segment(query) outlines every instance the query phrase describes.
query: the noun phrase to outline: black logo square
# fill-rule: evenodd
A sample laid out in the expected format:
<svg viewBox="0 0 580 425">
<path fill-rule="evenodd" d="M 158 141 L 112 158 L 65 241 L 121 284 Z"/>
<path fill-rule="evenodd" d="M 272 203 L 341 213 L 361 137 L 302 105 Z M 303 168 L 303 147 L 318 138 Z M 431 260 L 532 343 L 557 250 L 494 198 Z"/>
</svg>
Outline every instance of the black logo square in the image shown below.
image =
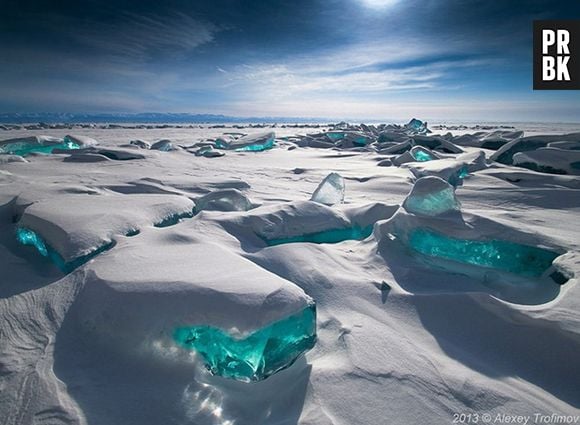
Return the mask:
<svg viewBox="0 0 580 425">
<path fill-rule="evenodd" d="M 534 22 L 533 29 L 533 85 L 534 90 L 580 90 L 580 20 L 543 20 Z"/>
</svg>

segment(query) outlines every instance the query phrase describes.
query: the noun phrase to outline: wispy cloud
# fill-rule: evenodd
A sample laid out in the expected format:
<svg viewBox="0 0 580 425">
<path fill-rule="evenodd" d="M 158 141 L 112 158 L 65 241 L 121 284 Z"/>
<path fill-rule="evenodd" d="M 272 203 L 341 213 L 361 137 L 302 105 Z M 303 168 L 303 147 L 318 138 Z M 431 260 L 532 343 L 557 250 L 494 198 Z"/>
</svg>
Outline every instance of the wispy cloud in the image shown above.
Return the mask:
<svg viewBox="0 0 580 425">
<path fill-rule="evenodd" d="M 298 95 L 317 96 L 326 93 L 339 92 L 345 94 L 364 96 L 376 95 L 393 91 L 438 89 L 442 81 L 461 69 L 489 64 L 489 59 L 475 59 L 467 57 L 444 60 L 438 59 L 453 51 L 446 47 L 436 47 L 417 43 L 410 49 L 389 49 L 382 45 L 355 44 L 349 47 L 313 56 L 297 57 L 266 63 L 243 64 L 226 71 L 223 76 L 226 86 L 232 89 L 246 87 L 246 91 L 259 95 L 267 94 L 275 98 L 286 98 Z M 408 39 L 404 45 L 413 44 Z M 446 84 L 447 89 L 453 86 Z"/>
<path fill-rule="evenodd" d="M 133 61 L 149 60 L 160 53 L 169 53 L 173 55 L 191 51 L 202 45 L 210 43 L 214 40 L 215 34 L 224 29 L 211 22 L 205 21 L 180 12 L 174 12 L 160 17 L 149 15 L 139 15 L 132 13 L 126 13 L 122 16 L 122 20 L 111 23 L 90 23 L 75 30 L 72 35 L 78 42 L 102 53 Z"/>
</svg>

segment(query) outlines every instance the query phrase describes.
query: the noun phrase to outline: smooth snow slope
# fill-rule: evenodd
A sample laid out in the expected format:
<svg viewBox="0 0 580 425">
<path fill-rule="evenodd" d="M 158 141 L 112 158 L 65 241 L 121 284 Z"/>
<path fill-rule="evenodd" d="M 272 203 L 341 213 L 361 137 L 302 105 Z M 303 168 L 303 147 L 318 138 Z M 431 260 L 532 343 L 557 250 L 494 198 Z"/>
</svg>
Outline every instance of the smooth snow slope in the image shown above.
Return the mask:
<svg viewBox="0 0 580 425">
<path fill-rule="evenodd" d="M 456 163 L 448 153 L 441 163 L 408 163 L 402 167 L 376 165 L 387 157 L 371 152 L 280 146 L 265 152 L 228 152 L 221 158 L 207 158 L 182 150 L 165 152 L 119 147 L 138 137 L 153 142 L 166 137 L 179 145 L 221 135 L 223 129 L 172 130 L 167 135 L 128 130 L 76 130 L 108 148 L 138 153 L 143 159 L 84 161 L 69 160 L 69 154 L 30 155 L 25 162 L 0 163 L 0 424 L 58 424 L 123 425 L 207 424 L 240 425 L 452 424 L 454 413 L 529 415 L 540 414 L 580 415 L 580 224 L 580 177 L 545 174 L 501 164 L 482 163 L 477 148 L 462 147 L 468 154 Z M 465 233 L 514 240 L 568 252 L 556 261 L 572 277 L 565 285 L 539 291 L 539 296 L 518 298 L 518 286 L 489 286 L 470 273 L 430 267 L 388 237 L 393 224 L 419 221 L 398 210 L 419 172 L 444 176 L 460 162 L 471 167 L 470 174 L 456 190 L 464 221 Z M 174 325 L 198 321 L 243 330 L 257 328 L 301 309 L 312 297 L 317 303 L 318 343 L 289 368 L 261 382 L 247 384 L 209 375 L 193 353 L 179 348 L 169 336 Z M 116 245 L 66 276 L 31 248 L 17 245 L 13 229 L 19 220 L 47 233 L 45 238 L 71 258 L 112 239 Z M 154 224 L 169 214 L 183 212 L 208 193 L 233 189 L 251 199 L 249 211 L 203 211 L 172 226 L 158 228 Z M 268 246 L 265 240 L 356 226 L 364 227 L 378 222 L 371 237 L 332 244 L 292 243 Z M 346 188 L 345 203 L 331 207 L 308 201 L 318 185 L 332 171 L 343 176 Z M 32 134 L 23 130 L 2 132 L 5 139 Z M 65 133 L 46 130 L 47 135 L 62 137 Z M 139 230 L 139 234 L 126 236 L 127 230 Z"/>
</svg>

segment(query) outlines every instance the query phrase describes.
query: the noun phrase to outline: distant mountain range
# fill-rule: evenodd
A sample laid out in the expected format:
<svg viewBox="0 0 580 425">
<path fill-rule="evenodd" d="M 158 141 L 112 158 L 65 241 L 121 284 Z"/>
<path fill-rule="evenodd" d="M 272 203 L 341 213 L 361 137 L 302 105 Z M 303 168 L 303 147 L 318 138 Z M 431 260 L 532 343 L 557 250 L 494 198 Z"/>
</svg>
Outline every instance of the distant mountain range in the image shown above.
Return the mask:
<svg viewBox="0 0 580 425">
<path fill-rule="evenodd" d="M 214 114 L 166 113 L 112 113 L 90 114 L 60 113 L 0 113 L 0 123 L 20 124 L 25 123 L 299 123 L 332 122 L 333 120 L 321 118 L 287 117 L 239 117 Z"/>
</svg>

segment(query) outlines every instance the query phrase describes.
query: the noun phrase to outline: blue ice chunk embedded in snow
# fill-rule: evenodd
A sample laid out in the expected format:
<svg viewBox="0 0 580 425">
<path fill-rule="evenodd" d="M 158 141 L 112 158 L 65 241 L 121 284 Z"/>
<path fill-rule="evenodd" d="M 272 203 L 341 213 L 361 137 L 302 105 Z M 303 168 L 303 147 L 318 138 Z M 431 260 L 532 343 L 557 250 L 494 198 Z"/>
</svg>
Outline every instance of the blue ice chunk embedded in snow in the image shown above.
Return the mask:
<svg viewBox="0 0 580 425">
<path fill-rule="evenodd" d="M 411 248 L 422 254 L 462 263 L 500 270 L 529 277 L 540 277 L 551 266 L 554 259 L 560 255 L 550 250 L 499 240 L 489 240 L 485 241 L 457 239 L 423 228 L 418 228 L 411 231 L 409 238 L 409 244 Z"/>
<path fill-rule="evenodd" d="M 197 351 L 203 359 L 206 367 L 212 374 L 245 382 L 262 380 L 275 373 L 292 365 L 299 356 L 313 347 L 316 341 L 316 308 L 313 302 L 305 308 L 297 313 L 247 335 L 236 337 L 221 329 L 203 325 L 177 328 L 174 333 L 174 339 L 180 346 Z"/>
<path fill-rule="evenodd" d="M 0 145 L 0 154 L 8 154 L 17 155 L 25 157 L 32 153 L 50 154 L 55 150 L 73 150 L 80 149 L 81 146 L 69 140 L 65 140 L 59 143 L 50 142 L 46 142 L 41 138 L 35 138 L 37 141 L 26 141 L 25 139 L 11 143 L 7 143 Z"/>
<path fill-rule="evenodd" d="M 447 181 L 435 176 L 427 176 L 421 178 L 416 181 L 410 193 L 404 201 L 403 206 L 408 212 L 422 216 L 435 216 L 446 213 L 460 210 L 460 204 L 456 197 L 454 189 Z"/>
<path fill-rule="evenodd" d="M 410 151 L 410 153 L 415 160 L 419 162 L 424 162 L 433 160 L 438 159 L 438 157 L 427 149 L 420 146 L 414 146 Z"/>
<path fill-rule="evenodd" d="M 343 177 L 337 173 L 333 172 L 326 176 L 314 192 L 311 198 L 311 201 L 330 206 L 336 204 L 344 202 L 345 190 L 345 186 Z"/>
<path fill-rule="evenodd" d="M 346 133 L 341 131 L 327 131 L 329 132 L 325 133 L 327 137 L 334 141 L 340 140 L 346 137 Z"/>
<path fill-rule="evenodd" d="M 373 230 L 373 225 L 363 227 L 356 226 L 337 229 L 332 229 L 319 232 L 273 239 L 264 240 L 268 246 L 273 246 L 291 243 L 305 243 L 330 244 L 342 242 L 348 240 L 361 240 L 365 239 L 371 235 Z"/>
<path fill-rule="evenodd" d="M 48 258 L 64 273 L 69 273 L 86 263 L 99 254 L 110 249 L 115 245 L 114 240 L 97 248 L 87 254 L 67 262 L 63 258 L 59 253 L 46 243 L 42 237 L 36 232 L 30 229 L 23 227 L 18 227 L 16 230 L 16 238 L 18 242 L 24 245 L 29 245 L 35 247 L 38 252 L 43 256 Z"/>
<path fill-rule="evenodd" d="M 29 229 L 20 227 L 16 231 L 16 235 L 17 239 L 21 244 L 26 245 L 34 246 L 41 255 L 47 257 L 48 255 L 48 250 L 44 241 L 37 233 Z"/>
</svg>

